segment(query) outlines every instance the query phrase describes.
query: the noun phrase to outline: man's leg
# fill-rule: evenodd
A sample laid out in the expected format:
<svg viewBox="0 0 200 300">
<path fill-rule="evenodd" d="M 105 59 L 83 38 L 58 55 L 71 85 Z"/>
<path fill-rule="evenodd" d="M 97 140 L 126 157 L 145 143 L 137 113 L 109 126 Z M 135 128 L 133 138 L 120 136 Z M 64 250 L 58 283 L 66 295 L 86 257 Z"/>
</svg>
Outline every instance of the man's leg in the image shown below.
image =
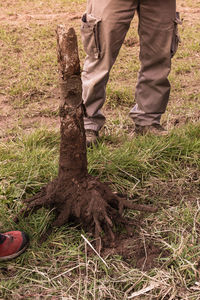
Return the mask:
<svg viewBox="0 0 200 300">
<path fill-rule="evenodd" d="M 166 1 L 162 0 L 140 0 L 139 13 L 139 25 L 140 47 L 140 53 L 141 69 L 139 73 L 138 82 L 136 89 L 136 104 L 129 114 L 134 121 L 136 125 L 147 126 L 154 124 L 160 125 L 161 115 L 165 112 L 169 97 L 170 91 L 170 84 L 167 78 L 169 74 L 171 66 L 171 51 L 176 15 L 176 0 L 170 0 Z"/>
<path fill-rule="evenodd" d="M 105 122 L 105 118 L 102 113 L 101 109 L 104 103 L 106 94 L 105 95 L 106 86 L 109 76 L 109 72 L 115 61 L 126 34 L 128 30 L 136 8 L 138 4 L 138 0 L 88 0 L 87 12 L 82 19 L 82 37 L 85 50 L 87 54 L 82 74 L 83 92 L 83 99 L 86 110 L 86 116 L 84 119 L 85 129 L 90 129 L 98 132 Z"/>
</svg>

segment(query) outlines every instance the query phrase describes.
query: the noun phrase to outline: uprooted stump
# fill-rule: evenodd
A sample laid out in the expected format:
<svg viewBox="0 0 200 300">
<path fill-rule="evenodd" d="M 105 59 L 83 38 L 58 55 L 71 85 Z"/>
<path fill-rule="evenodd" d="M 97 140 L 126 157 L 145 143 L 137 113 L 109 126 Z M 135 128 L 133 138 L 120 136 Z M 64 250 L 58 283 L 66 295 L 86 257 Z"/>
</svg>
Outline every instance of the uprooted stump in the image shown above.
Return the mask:
<svg viewBox="0 0 200 300">
<path fill-rule="evenodd" d="M 25 216 L 42 207 L 53 209 L 56 213 L 56 217 L 52 225 L 55 226 L 60 226 L 72 219 L 77 221 L 86 230 L 93 233 L 94 237 L 98 240 L 103 232 L 110 237 L 111 241 L 115 241 L 115 235 L 113 229 L 114 225 L 121 225 L 126 226 L 130 221 L 122 216 L 124 208 L 128 208 L 142 211 L 155 212 L 155 208 L 143 205 L 139 205 L 133 204 L 125 199 L 119 197 L 113 193 L 107 184 L 99 181 L 99 179 L 88 174 L 87 164 L 86 141 L 83 120 L 83 114 L 84 110 L 82 102 L 82 89 L 80 73 L 80 67 L 76 34 L 72 27 L 67 31 L 64 26 L 60 25 L 57 29 L 57 47 L 59 75 L 61 93 L 60 110 L 60 132 L 61 136 L 59 166 L 58 175 L 56 179 L 51 182 L 32 198 L 23 201 L 27 204 L 20 213 Z"/>
</svg>

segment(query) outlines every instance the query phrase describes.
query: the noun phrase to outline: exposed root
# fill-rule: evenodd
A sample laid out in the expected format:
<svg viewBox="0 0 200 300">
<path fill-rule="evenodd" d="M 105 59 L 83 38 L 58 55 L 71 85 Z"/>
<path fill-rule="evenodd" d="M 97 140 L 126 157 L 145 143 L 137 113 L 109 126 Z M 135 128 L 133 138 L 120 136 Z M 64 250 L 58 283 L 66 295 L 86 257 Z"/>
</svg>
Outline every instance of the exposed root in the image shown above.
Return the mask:
<svg viewBox="0 0 200 300">
<path fill-rule="evenodd" d="M 65 185 L 57 180 L 51 183 L 47 185 L 47 187 L 42 189 L 42 191 L 31 198 L 24 201 L 26 203 L 26 207 L 21 210 L 20 214 L 26 216 L 31 213 L 42 207 L 50 208 L 54 207 L 57 216 L 52 225 L 58 227 L 66 223 L 71 219 L 74 219 L 82 225 L 84 229 L 92 233 L 97 243 L 98 249 L 100 249 L 100 242 L 103 232 L 112 243 L 115 239 L 115 233 L 114 231 L 117 226 L 124 225 L 130 232 L 130 225 L 134 224 L 122 215 L 125 208 L 150 212 L 154 212 L 158 209 L 149 206 L 133 204 L 125 199 L 113 194 L 111 190 L 107 184 L 102 183 L 95 178 L 89 176 L 83 180 L 83 179 L 77 184 L 73 184 L 73 181 Z M 55 188 L 55 182 L 58 184 Z"/>
</svg>

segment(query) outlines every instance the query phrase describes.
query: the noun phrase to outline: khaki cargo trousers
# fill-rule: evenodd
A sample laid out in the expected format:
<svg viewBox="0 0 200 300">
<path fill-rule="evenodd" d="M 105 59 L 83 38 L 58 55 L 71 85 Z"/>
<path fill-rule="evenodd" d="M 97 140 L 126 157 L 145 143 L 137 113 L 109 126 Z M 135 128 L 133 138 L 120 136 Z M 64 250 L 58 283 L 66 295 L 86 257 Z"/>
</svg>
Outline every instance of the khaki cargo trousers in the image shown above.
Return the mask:
<svg viewBox="0 0 200 300">
<path fill-rule="evenodd" d="M 88 0 L 86 13 L 82 16 L 82 22 L 81 31 L 83 44 L 87 55 L 85 61 L 82 74 L 83 94 L 83 101 L 85 105 L 86 115 L 84 119 L 85 129 L 92 129 L 97 131 L 105 124 L 105 118 L 101 110 L 106 98 L 106 87 L 109 77 L 109 73 L 116 59 L 132 20 L 136 11 L 138 12 L 139 20 L 139 26 L 138 31 L 140 42 L 140 56 L 141 68 L 139 72 L 135 95 L 136 105 L 130 110 L 130 116 L 136 124 L 143 125 L 159 124 L 161 115 L 165 112 L 169 97 L 170 91 L 170 84 L 168 78 L 171 66 L 171 59 L 176 51 L 178 41 L 177 32 L 176 0 Z"/>
</svg>

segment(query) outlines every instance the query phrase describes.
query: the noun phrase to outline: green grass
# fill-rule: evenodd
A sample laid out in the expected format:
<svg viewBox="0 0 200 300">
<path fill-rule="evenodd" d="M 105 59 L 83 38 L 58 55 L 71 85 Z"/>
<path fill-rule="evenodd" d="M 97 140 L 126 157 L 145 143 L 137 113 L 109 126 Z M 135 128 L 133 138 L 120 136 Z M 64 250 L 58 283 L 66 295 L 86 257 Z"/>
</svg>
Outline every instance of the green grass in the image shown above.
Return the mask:
<svg viewBox="0 0 200 300">
<path fill-rule="evenodd" d="M 114 299 L 123 299 L 123 294 L 130 286 L 129 280 L 137 281 L 140 275 L 144 282 L 139 281 L 135 288 L 139 289 L 150 281 L 158 281 L 166 289 L 170 282 L 174 280 L 174 289 L 176 284 L 189 288 L 194 286 L 198 272 L 197 263 L 199 254 L 198 228 L 200 220 L 200 209 L 197 197 L 194 201 L 195 193 L 199 193 L 200 155 L 200 125 L 189 125 L 181 129 L 175 131 L 168 137 L 161 138 L 148 136 L 125 142 L 111 152 L 111 145 L 103 142 L 95 149 L 88 152 L 89 172 L 111 182 L 115 191 L 129 194 L 136 199 L 140 199 L 140 203 L 152 203 L 159 207 L 159 212 L 155 215 L 146 216 L 143 220 L 140 230 L 146 242 L 153 241 L 170 252 L 166 258 L 160 258 L 159 269 L 149 273 L 134 269 L 134 275 L 131 267 L 126 264 L 122 258 L 110 257 L 106 260 L 110 269 L 106 269 L 96 257 L 87 257 L 84 248 L 84 244 L 77 229 L 66 225 L 59 229 L 55 230 L 44 244 L 39 244 L 39 238 L 53 217 L 53 214 L 45 210 L 41 210 L 26 219 L 21 218 L 17 228 L 22 229 L 27 231 L 31 237 L 31 244 L 26 253 L 15 261 L 2 264 L 2 270 L 6 269 L 5 273 L 9 276 L 9 272 L 14 272 L 14 277 L 1 283 L 3 297 L 11 297 L 13 291 L 23 293 L 28 285 L 30 294 L 36 288 L 38 295 L 48 297 L 45 293 L 62 297 L 69 288 L 72 294 L 80 292 L 80 299 L 94 299 L 95 292 L 97 298 L 110 295 Z M 1 192 L 1 200 L 2 222 L 6 230 L 17 227 L 10 218 L 14 216 L 21 206 L 21 199 L 25 198 L 38 191 L 41 186 L 56 176 L 58 155 L 59 133 L 55 131 L 50 131 L 44 128 L 25 136 L 19 133 L 15 140 L 1 145 L 1 181 L 3 188 Z M 172 187 L 180 190 L 166 198 L 166 193 L 170 193 Z M 151 198 L 149 193 L 154 191 L 157 197 Z M 192 185 L 187 192 L 189 182 Z M 158 194 L 158 189 L 164 193 Z M 22 280 L 23 284 L 22 290 L 20 287 Z M 153 179 L 155 183 L 152 189 Z M 66 272 L 66 276 L 61 274 Z M 85 278 L 87 274 L 87 283 Z M 96 287 L 94 292 L 94 283 Z"/>
<path fill-rule="evenodd" d="M 54 212 L 43 209 L 26 218 L 21 217 L 18 224 L 13 223 L 13 218 L 23 205 L 22 200 L 38 192 L 42 186 L 57 176 L 59 144 L 59 123 L 57 106 L 59 102 L 55 31 L 57 24 L 65 23 L 76 28 L 79 42 L 81 65 L 83 65 L 84 53 L 80 37 L 80 16 L 84 12 L 86 1 L 79 0 L 37 1 L 19 0 L 15 1 L 5 0 L 0 3 L 1 10 L 5 18 L 0 25 L 0 67 L 1 71 L 0 86 L 0 108 L 2 112 L 0 119 L 0 126 L 2 131 L 0 145 L 0 231 L 15 229 L 25 230 L 31 237 L 30 245 L 25 253 L 16 259 L 9 262 L 0 263 L 0 299 L 73 299 L 82 300 L 167 299 L 200 300 L 199 272 L 200 188 L 200 130 L 199 113 L 200 109 L 199 88 L 199 42 L 200 34 L 198 20 L 199 1 L 181 0 L 178 8 L 184 21 L 180 29 L 182 42 L 173 61 L 170 77 L 172 88 L 169 104 L 161 122 L 171 131 L 167 137 L 146 136 L 137 138 L 132 134 L 133 127 L 128 115 L 134 101 L 134 90 L 140 65 L 138 58 L 139 52 L 137 30 L 137 17 L 133 21 L 119 56 L 111 72 L 107 92 L 107 100 L 104 108 L 107 119 L 105 127 L 102 131 L 99 144 L 96 148 L 88 150 L 88 167 L 89 173 L 109 183 L 115 192 L 128 195 L 130 200 L 142 204 L 151 204 L 159 208 L 156 214 L 141 214 L 135 211 L 127 210 L 125 214 L 139 222 L 134 228 L 135 247 L 140 241 L 144 246 L 143 252 L 147 251 L 148 245 L 153 245 L 163 250 L 157 257 L 155 266 L 147 270 L 138 268 L 135 253 L 128 259 L 119 254 L 105 256 L 106 265 L 95 254 L 86 252 L 89 246 L 82 239 L 81 234 L 91 240 L 90 236 L 71 223 L 53 230 L 46 241 L 41 245 L 40 238 L 54 217 Z M 153 287 L 145 294 L 142 289 L 147 287 Z M 139 290 L 142 295 L 134 296 Z M 48 18 L 43 18 L 46 13 Z"/>
</svg>

